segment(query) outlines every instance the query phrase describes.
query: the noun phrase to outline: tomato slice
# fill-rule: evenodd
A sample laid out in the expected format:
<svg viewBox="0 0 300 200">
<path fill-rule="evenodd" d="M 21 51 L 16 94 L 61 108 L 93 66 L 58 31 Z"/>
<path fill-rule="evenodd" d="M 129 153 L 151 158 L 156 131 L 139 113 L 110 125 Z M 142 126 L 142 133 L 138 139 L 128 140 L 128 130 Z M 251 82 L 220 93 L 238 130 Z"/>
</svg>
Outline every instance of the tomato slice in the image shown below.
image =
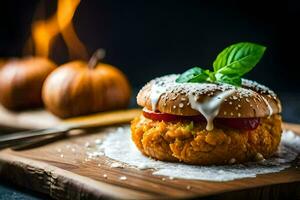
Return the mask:
<svg viewBox="0 0 300 200">
<path fill-rule="evenodd" d="M 226 126 L 231 128 L 247 130 L 253 130 L 257 128 L 260 122 L 260 118 L 216 118 L 214 121 L 215 123 Z M 154 120 L 161 121 L 168 121 L 166 122 L 175 121 L 186 120 L 198 122 L 206 122 L 205 118 L 201 115 L 193 116 L 182 116 L 164 113 L 149 111 L 144 109 L 143 111 L 143 115 L 147 118 Z"/>
<path fill-rule="evenodd" d="M 188 120 L 193 121 L 204 122 L 205 120 L 205 119 L 202 115 L 194 116 L 183 116 L 170 114 L 157 112 L 149 111 L 147 111 L 143 110 L 143 115 L 147 118 L 154 120 L 161 121 L 166 121 L 168 122 L 173 121 Z"/>
<path fill-rule="evenodd" d="M 255 130 L 258 126 L 260 122 L 260 118 L 217 118 L 216 121 L 216 123 L 218 123 L 228 127 L 238 129 L 251 130 Z"/>
</svg>

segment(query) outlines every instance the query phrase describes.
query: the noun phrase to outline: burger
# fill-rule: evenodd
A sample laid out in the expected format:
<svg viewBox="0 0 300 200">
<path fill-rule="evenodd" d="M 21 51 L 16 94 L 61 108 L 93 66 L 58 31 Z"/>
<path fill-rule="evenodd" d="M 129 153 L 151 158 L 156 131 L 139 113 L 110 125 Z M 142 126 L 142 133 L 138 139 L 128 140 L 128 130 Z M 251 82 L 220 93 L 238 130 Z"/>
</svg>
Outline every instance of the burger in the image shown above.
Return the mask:
<svg viewBox="0 0 300 200">
<path fill-rule="evenodd" d="M 214 63 L 214 71 L 205 70 L 195 67 L 181 74 L 173 74 L 157 78 L 147 83 L 140 91 L 137 96 L 137 103 L 144 108 L 142 114 L 133 120 L 131 124 L 132 139 L 140 151 L 145 155 L 158 160 L 200 165 L 215 165 L 239 163 L 256 160 L 261 160 L 272 156 L 276 151 L 279 145 L 282 131 L 281 109 L 281 104 L 276 94 L 268 88 L 256 82 L 240 78 L 254 67 L 263 55 L 265 47 L 251 43 L 239 43 L 230 46 L 221 52 Z M 225 58 L 233 60 L 225 60 L 222 67 L 218 60 L 224 57 L 225 50 Z M 238 66 L 231 66 L 239 62 L 243 62 Z M 227 67 L 236 68 L 230 71 Z M 245 62 L 250 57 L 252 61 Z"/>
</svg>

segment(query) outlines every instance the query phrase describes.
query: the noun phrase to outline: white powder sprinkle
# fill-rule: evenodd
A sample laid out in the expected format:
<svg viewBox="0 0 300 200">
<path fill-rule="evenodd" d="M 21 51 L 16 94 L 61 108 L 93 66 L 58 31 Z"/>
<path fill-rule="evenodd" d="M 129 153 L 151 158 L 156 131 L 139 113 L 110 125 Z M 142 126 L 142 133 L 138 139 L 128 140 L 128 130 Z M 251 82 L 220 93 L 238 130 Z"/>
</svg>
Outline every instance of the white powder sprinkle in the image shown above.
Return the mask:
<svg viewBox="0 0 300 200">
<path fill-rule="evenodd" d="M 170 177 L 185 179 L 205 180 L 212 181 L 228 181 L 236 179 L 255 177 L 259 174 L 275 173 L 287 168 L 290 167 L 290 162 L 294 160 L 300 152 L 300 137 L 295 134 L 291 131 L 284 131 L 279 149 L 274 157 L 257 162 L 253 162 L 244 164 L 237 164 L 222 166 L 200 166 L 188 165 L 181 163 L 172 163 L 153 160 L 141 154 L 131 140 L 130 135 L 130 126 L 124 126 L 124 127 L 112 130 L 110 134 L 104 139 L 100 149 L 103 149 L 106 156 L 114 160 L 125 163 L 130 166 L 140 169 L 153 169 L 153 175 L 160 175 Z"/>
<path fill-rule="evenodd" d="M 127 180 L 127 177 L 125 176 L 121 176 L 119 179 L 123 181 Z"/>
<path fill-rule="evenodd" d="M 120 163 L 115 162 L 111 164 L 110 167 L 113 168 L 123 168 L 123 165 Z"/>
</svg>

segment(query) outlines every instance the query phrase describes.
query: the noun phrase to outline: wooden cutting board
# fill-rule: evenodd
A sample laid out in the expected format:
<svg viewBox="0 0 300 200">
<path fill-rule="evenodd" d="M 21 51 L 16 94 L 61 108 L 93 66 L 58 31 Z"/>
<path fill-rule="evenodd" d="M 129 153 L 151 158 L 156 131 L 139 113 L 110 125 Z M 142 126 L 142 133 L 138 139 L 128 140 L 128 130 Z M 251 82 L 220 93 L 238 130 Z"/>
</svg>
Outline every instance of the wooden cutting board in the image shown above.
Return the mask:
<svg viewBox="0 0 300 200">
<path fill-rule="evenodd" d="M 104 156 L 94 159 L 88 159 L 85 152 L 85 146 L 87 142 L 91 142 L 104 137 L 107 133 L 107 128 L 88 130 L 86 133 L 74 132 L 68 137 L 58 141 L 30 149 L 19 151 L 15 151 L 8 149 L 0 151 L 0 175 L 1 179 L 5 179 L 27 188 L 47 194 L 56 199 L 101 199 L 105 197 L 109 198 L 140 199 L 160 199 L 179 198 L 183 199 L 205 197 L 211 199 L 227 199 L 231 198 L 258 199 L 267 198 L 273 199 L 286 198 L 300 198 L 300 170 L 296 167 L 300 165 L 295 161 L 294 166 L 288 169 L 278 173 L 259 175 L 255 178 L 249 178 L 225 182 L 216 182 L 176 179 L 172 180 L 165 177 L 152 175 L 152 170 L 139 170 L 132 168 L 111 168 L 110 164 L 111 160 Z M 300 133 L 300 126 L 292 124 L 285 124 L 285 128 L 288 128 Z M 31 114 L 27 113 L 26 121 L 30 119 Z M 23 119 L 18 125 L 18 128 L 22 128 Z M 121 176 L 126 176 L 127 180 L 120 180 Z M 38 127 L 42 127 L 40 122 Z M 48 115 L 44 113 L 43 116 Z"/>
</svg>

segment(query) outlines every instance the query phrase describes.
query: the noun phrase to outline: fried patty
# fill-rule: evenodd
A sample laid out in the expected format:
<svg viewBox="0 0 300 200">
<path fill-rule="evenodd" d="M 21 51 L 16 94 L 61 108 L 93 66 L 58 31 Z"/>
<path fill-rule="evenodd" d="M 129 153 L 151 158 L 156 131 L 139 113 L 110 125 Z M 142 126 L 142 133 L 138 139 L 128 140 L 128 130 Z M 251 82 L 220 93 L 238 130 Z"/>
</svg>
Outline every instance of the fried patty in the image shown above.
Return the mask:
<svg viewBox="0 0 300 200">
<path fill-rule="evenodd" d="M 280 141 L 282 129 L 281 126 L 281 115 L 275 114 L 267 118 L 261 118 L 259 126 L 254 130 L 243 130 L 230 128 L 216 124 L 212 132 L 205 129 L 206 123 L 202 123 L 187 121 L 170 122 L 156 121 L 146 118 L 142 115 L 134 119 L 131 125 L 132 139 L 140 151 L 145 155 L 155 159 L 164 161 L 181 162 L 200 165 L 215 165 L 239 163 L 270 157 L 276 151 Z"/>
</svg>

